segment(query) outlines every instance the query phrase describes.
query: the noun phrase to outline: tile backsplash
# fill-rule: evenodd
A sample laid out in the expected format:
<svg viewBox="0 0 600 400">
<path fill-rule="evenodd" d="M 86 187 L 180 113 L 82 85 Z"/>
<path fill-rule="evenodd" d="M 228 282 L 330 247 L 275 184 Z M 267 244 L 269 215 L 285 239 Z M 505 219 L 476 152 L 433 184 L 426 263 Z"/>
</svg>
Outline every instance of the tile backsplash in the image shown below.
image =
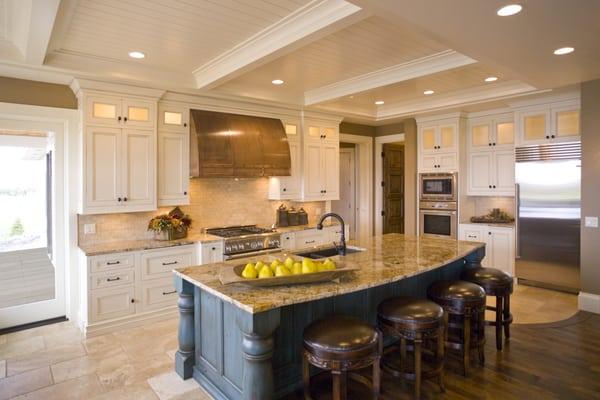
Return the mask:
<svg viewBox="0 0 600 400">
<path fill-rule="evenodd" d="M 269 182 L 267 178 L 239 179 L 229 178 L 225 179 L 190 179 L 190 205 L 180 207 L 185 213 L 189 214 L 192 220 L 192 232 L 200 232 L 202 228 L 246 224 L 255 224 L 263 226 L 271 226 L 275 221 L 275 212 L 281 203 L 297 208 L 302 207 L 307 211 L 309 218 L 309 223 L 316 223 L 320 214 L 325 212 L 326 202 L 303 202 L 273 201 L 267 199 Z M 153 216 L 166 213 L 174 207 L 163 207 L 153 212 L 148 212 L 90 215 L 79 215 L 78 219 L 79 245 L 88 245 L 98 243 L 127 240 L 148 239 L 153 237 L 152 232 L 147 231 L 147 224 Z M 96 224 L 96 234 L 84 234 L 84 224 Z"/>
<path fill-rule="evenodd" d="M 515 213 L 515 201 L 514 197 L 498 197 L 479 196 L 475 197 L 471 197 L 474 199 L 474 208 L 475 216 L 480 216 L 488 214 L 493 208 L 499 208 L 505 211 L 509 214 L 514 217 Z"/>
</svg>

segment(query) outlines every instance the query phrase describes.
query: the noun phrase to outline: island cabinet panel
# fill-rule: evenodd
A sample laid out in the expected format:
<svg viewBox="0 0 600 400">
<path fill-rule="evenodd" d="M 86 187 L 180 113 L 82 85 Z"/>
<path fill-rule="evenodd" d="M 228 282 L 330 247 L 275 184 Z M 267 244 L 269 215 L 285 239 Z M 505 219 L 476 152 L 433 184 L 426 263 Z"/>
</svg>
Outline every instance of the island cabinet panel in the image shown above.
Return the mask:
<svg viewBox="0 0 600 400">
<path fill-rule="evenodd" d="M 335 313 L 352 315 L 375 324 L 377 304 L 390 296 L 405 295 L 425 297 L 427 287 L 434 282 L 443 279 L 458 279 L 463 269 L 469 265 L 478 265 L 486 252 L 483 248 L 478 248 L 464 258 L 409 278 L 342 295 L 280 307 L 253 314 L 197 286 L 193 287 L 194 299 L 193 322 L 190 326 L 189 309 L 180 305 L 181 319 L 180 332 L 180 348 L 176 356 L 176 370 L 184 379 L 192 376 L 216 399 L 252 399 L 281 398 L 300 387 L 302 382 L 301 365 L 302 335 L 305 328 L 314 321 Z M 180 293 L 180 304 L 185 304 L 191 284 L 178 275 L 175 278 L 175 285 Z M 188 341 L 193 336 L 193 351 Z"/>
</svg>

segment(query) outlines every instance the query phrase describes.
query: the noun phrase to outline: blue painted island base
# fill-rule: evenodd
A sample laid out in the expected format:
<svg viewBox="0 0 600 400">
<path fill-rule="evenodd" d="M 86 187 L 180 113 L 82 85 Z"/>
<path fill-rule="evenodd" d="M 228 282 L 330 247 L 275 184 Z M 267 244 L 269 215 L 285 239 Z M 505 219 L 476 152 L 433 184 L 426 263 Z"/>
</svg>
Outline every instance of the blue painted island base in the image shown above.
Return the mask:
<svg viewBox="0 0 600 400">
<path fill-rule="evenodd" d="M 302 386 L 302 335 L 305 327 L 317 319 L 333 314 L 353 315 L 375 325 L 377 305 L 383 300 L 392 296 L 405 295 L 425 297 L 427 287 L 436 280 L 457 279 L 464 268 L 479 266 L 485 250 L 480 248 L 466 257 L 439 268 L 395 282 L 352 293 L 282 307 L 254 314 L 245 311 L 230 303 L 226 302 L 176 275 L 175 279 L 176 287 L 180 294 L 179 304 L 181 315 L 179 334 L 180 348 L 176 356 L 176 372 L 185 379 L 193 376 L 215 399 L 259 399 L 280 398 Z"/>
</svg>

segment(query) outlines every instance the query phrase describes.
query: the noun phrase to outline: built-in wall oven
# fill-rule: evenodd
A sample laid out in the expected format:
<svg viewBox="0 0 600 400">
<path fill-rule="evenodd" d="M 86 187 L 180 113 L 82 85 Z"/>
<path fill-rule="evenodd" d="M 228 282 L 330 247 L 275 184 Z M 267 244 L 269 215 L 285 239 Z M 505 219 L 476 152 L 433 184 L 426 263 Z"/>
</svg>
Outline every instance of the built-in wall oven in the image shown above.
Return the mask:
<svg viewBox="0 0 600 400">
<path fill-rule="evenodd" d="M 419 219 L 420 233 L 422 236 L 437 237 L 456 239 L 458 226 L 457 215 L 457 202 L 442 202 L 420 201 Z"/>
<path fill-rule="evenodd" d="M 457 202 L 457 173 L 422 173 L 419 175 L 420 189 L 419 193 L 421 201 L 444 201 Z"/>
</svg>

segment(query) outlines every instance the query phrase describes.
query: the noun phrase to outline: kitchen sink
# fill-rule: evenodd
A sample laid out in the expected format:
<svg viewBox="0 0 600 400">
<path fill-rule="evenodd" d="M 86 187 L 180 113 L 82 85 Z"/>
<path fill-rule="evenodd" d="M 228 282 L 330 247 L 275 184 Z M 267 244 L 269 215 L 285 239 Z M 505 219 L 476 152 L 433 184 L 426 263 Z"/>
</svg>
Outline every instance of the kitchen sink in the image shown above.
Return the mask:
<svg viewBox="0 0 600 400">
<path fill-rule="evenodd" d="M 314 259 L 318 259 L 330 257 L 339 255 L 338 250 L 334 247 L 328 247 L 330 248 L 316 249 L 309 251 L 297 253 L 293 253 L 296 255 L 302 257 Z M 346 254 L 350 254 L 364 251 L 364 249 L 353 247 L 346 247 Z"/>
</svg>

